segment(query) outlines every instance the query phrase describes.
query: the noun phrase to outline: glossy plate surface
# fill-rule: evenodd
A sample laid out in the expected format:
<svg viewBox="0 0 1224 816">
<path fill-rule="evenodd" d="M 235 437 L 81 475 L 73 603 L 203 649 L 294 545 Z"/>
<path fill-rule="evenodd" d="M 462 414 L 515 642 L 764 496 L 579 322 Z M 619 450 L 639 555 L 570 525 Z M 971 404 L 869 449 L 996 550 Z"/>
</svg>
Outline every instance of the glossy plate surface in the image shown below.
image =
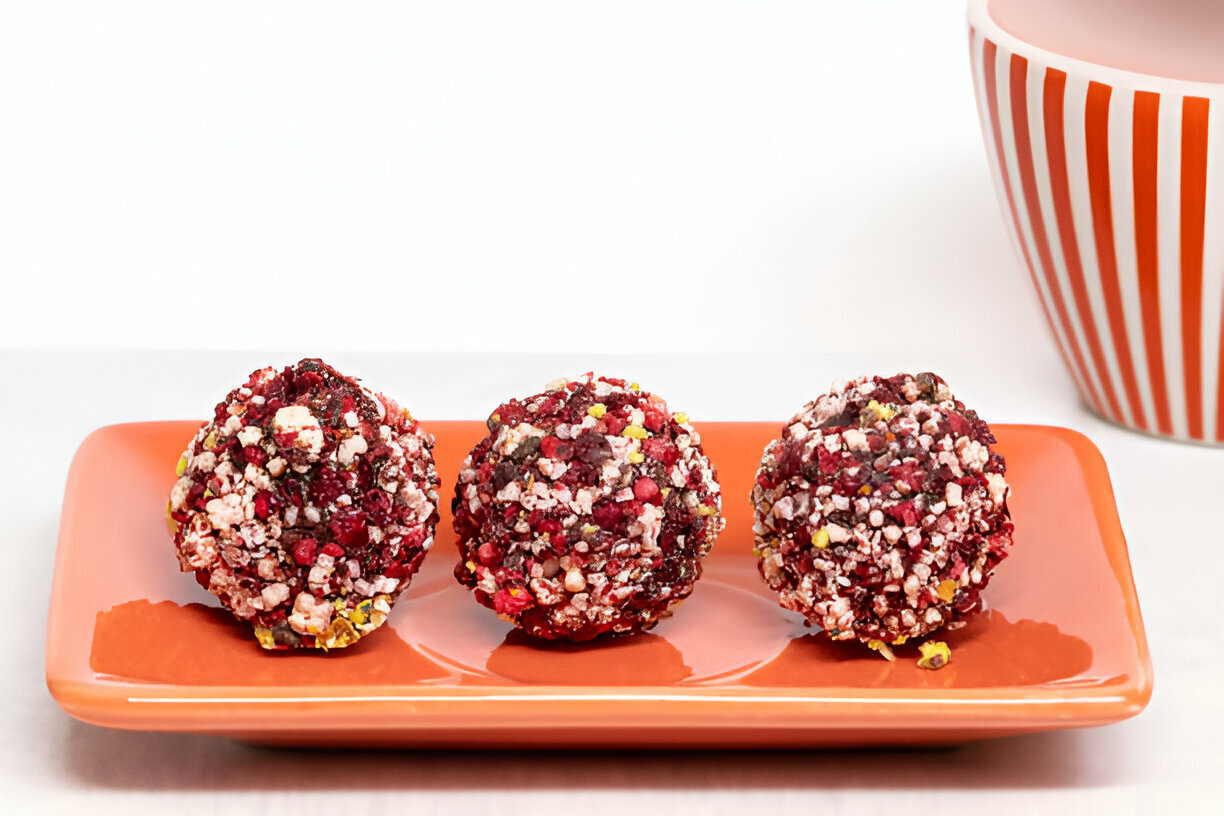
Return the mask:
<svg viewBox="0 0 1224 816">
<path fill-rule="evenodd" d="M 1152 672 L 1127 554 L 1104 462 L 1091 442 L 1075 431 L 1039 426 L 995 426 L 1013 492 L 1009 502 L 1016 525 L 1015 547 L 984 594 L 989 610 L 943 638 L 952 647 L 952 663 L 934 672 L 915 667 L 916 648 L 902 647 L 891 664 L 860 645 L 836 644 L 806 633 L 798 616 L 779 607 L 755 571 L 748 496 L 761 451 L 781 427 L 776 423 L 706 423 L 699 426 L 706 451 L 718 468 L 728 523 L 692 596 L 648 634 L 578 646 L 533 643 L 477 603 L 450 575 L 457 558 L 448 505 L 459 463 L 485 430 L 482 422 L 424 422 L 436 436 L 442 515 L 435 547 L 384 627 L 353 648 L 326 654 L 268 653 L 176 564 L 163 513 L 176 461 L 198 422 L 156 422 L 103 427 L 84 440 L 72 465 L 65 494 L 47 635 L 47 683 L 59 705 L 81 720 L 117 728 L 222 734 L 259 742 L 326 745 L 775 746 L 943 743 L 1046 729 L 1097 725 L 1136 715 L 1151 696 Z"/>
</svg>

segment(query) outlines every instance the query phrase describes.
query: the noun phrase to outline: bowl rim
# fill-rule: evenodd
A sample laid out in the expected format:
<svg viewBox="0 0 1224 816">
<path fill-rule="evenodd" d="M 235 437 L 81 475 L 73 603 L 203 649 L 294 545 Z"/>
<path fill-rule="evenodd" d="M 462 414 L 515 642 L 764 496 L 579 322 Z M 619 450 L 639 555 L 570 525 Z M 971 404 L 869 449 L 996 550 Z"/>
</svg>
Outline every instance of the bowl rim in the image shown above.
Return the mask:
<svg viewBox="0 0 1224 816">
<path fill-rule="evenodd" d="M 1025 58 L 1068 73 L 1113 86 L 1143 91 L 1152 91 L 1196 97 L 1224 97 L 1224 82 L 1192 80 L 1127 70 L 1060 54 L 1022 39 L 1002 28 L 989 13 L 989 6 L 992 0 L 968 0 L 967 19 L 970 32 L 993 42 L 1001 48 Z"/>
</svg>

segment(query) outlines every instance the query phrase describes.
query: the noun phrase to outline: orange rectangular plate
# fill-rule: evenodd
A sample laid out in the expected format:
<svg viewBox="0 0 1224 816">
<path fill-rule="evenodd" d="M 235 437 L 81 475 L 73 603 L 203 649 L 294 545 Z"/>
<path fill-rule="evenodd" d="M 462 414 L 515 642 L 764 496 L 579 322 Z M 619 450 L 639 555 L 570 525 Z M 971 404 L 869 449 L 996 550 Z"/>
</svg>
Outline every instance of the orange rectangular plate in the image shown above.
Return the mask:
<svg viewBox="0 0 1224 816">
<path fill-rule="evenodd" d="M 457 557 L 448 507 L 458 464 L 484 433 L 483 422 L 425 422 L 436 436 L 442 515 L 435 547 L 384 627 L 353 648 L 327 654 L 268 653 L 177 565 L 163 516 L 175 464 L 198 422 L 163 422 L 105 426 L 83 441 L 71 469 L 65 494 L 47 635 L 47 685 L 64 710 L 85 721 L 116 728 L 220 734 L 268 744 L 638 747 L 689 746 L 707 747 L 935 744 L 1049 729 L 1098 725 L 1136 715 L 1150 699 L 1152 671 L 1125 545 L 1103 459 L 1089 440 L 1070 429 L 997 425 L 998 450 L 1006 457 L 1016 531 L 1014 548 L 984 594 L 989 608 L 960 630 L 941 636 L 952 648 L 952 663 L 937 672 L 916 668 L 914 646 L 900 647 L 894 663 L 856 644 L 835 644 L 806 632 L 799 617 L 779 607 L 757 574 L 752 550 L 750 491 L 760 453 L 781 427 L 775 423 L 708 423 L 700 426 L 706 450 L 719 471 L 728 523 L 692 596 L 651 633 L 579 646 L 534 643 L 481 606 L 451 576 Z"/>
</svg>

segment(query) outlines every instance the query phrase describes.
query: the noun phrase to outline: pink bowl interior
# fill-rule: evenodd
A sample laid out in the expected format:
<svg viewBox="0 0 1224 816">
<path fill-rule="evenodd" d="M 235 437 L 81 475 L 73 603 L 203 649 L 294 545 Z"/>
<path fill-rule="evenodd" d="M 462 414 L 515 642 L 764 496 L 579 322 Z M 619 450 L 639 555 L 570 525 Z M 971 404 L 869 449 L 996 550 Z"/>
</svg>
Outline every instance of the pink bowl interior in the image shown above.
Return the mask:
<svg viewBox="0 0 1224 816">
<path fill-rule="evenodd" d="M 1113 68 L 1162 77 L 1195 81 L 1224 83 L 1224 3 L 1219 0 L 988 0 L 988 13 L 1000 28 L 1022 41 L 1057 54 Z"/>
</svg>

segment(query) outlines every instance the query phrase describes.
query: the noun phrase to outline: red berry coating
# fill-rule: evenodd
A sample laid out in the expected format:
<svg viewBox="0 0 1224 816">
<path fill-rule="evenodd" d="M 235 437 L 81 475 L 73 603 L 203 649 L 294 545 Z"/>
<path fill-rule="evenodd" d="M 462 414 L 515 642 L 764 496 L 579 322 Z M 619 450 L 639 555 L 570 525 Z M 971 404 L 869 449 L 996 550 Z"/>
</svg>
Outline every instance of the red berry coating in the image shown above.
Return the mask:
<svg viewBox="0 0 1224 816">
<path fill-rule="evenodd" d="M 431 545 L 438 516 L 432 438 L 390 398 L 373 393 L 319 360 L 307 359 L 282 370 L 267 368 L 254 372 L 246 384 L 230 393 L 191 441 L 180 464 L 180 477 L 171 493 L 171 517 L 177 526 L 174 541 L 181 569 L 194 572 L 198 581 L 239 618 L 250 622 L 264 648 L 314 647 L 328 649 L 347 646 L 380 626 Z"/>
<path fill-rule="evenodd" d="M 865 377 L 840 385 L 803 408 L 765 450 L 753 492 L 756 543 L 760 571 L 784 607 L 795 610 L 835 640 L 856 639 L 890 644 L 963 625 L 965 616 L 980 608 L 980 596 L 992 573 L 1011 548 L 1013 527 L 1006 504 L 1008 490 L 1003 459 L 990 448 L 995 440 L 985 422 L 954 398 L 943 379 L 925 372 L 916 376 Z"/>
<path fill-rule="evenodd" d="M 584 641 L 604 634 L 641 632 L 671 613 L 673 604 L 690 594 L 701 573 L 701 562 L 724 525 L 717 477 L 685 415 L 671 414 L 662 400 L 620 380 L 586 375 L 524 400 L 512 400 L 499 407 L 488 420 L 489 435 L 475 447 L 461 468 L 452 509 L 461 557 L 455 572 L 458 581 L 473 589 L 478 601 L 536 637 Z"/>
</svg>

